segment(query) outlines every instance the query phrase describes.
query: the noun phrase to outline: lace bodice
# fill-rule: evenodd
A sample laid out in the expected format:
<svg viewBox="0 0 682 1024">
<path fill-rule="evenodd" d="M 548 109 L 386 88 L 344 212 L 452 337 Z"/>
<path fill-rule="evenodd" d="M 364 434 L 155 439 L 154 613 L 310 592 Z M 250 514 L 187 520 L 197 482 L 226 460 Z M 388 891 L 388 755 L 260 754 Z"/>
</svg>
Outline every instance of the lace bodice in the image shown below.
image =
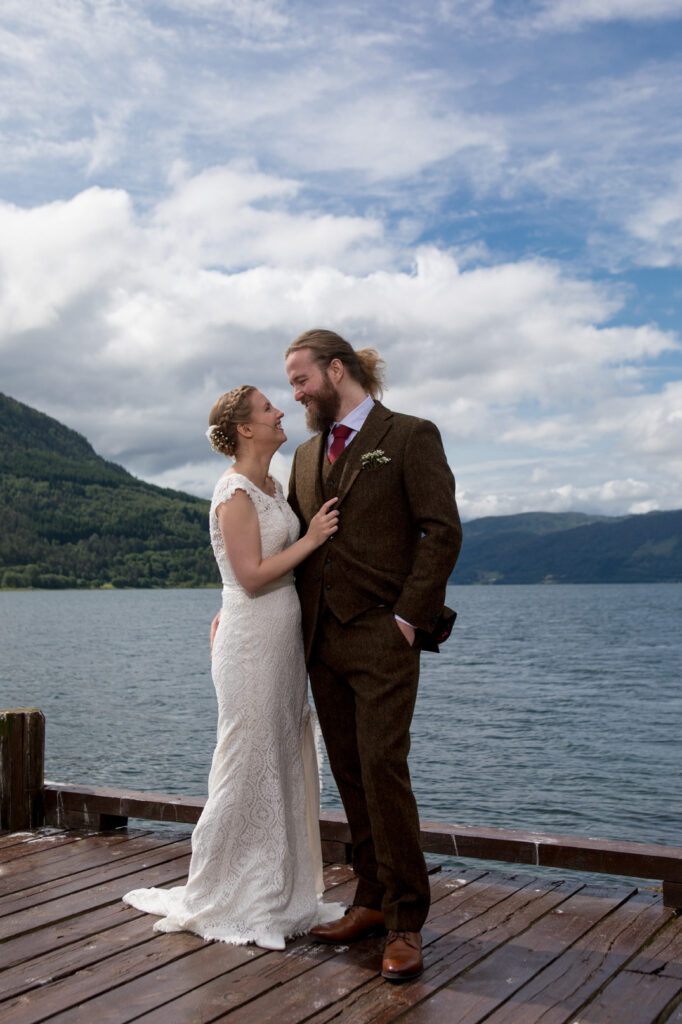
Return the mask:
<svg viewBox="0 0 682 1024">
<path fill-rule="evenodd" d="M 231 473 L 220 478 L 215 487 L 210 510 L 210 538 L 224 587 L 243 589 L 236 579 L 225 550 L 219 523 L 216 513 L 219 506 L 231 498 L 237 490 L 242 490 L 250 497 L 257 511 L 261 538 L 261 552 L 263 558 L 271 557 L 287 547 L 297 539 L 299 534 L 299 521 L 288 504 L 279 481 L 275 480 L 275 497 L 269 496 L 241 474 Z M 278 585 L 290 583 L 294 576 L 290 573 L 278 580 Z"/>
</svg>

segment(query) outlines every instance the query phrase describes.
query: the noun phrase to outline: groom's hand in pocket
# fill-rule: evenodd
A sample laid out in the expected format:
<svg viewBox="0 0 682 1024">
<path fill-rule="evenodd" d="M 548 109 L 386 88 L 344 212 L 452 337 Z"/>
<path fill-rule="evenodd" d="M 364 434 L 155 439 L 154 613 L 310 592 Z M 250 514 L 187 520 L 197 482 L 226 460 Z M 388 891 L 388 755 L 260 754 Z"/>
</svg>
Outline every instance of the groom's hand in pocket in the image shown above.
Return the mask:
<svg viewBox="0 0 682 1024">
<path fill-rule="evenodd" d="M 410 646 L 413 646 L 415 638 L 415 628 L 408 623 L 394 616 L 397 625 L 405 637 Z"/>
</svg>

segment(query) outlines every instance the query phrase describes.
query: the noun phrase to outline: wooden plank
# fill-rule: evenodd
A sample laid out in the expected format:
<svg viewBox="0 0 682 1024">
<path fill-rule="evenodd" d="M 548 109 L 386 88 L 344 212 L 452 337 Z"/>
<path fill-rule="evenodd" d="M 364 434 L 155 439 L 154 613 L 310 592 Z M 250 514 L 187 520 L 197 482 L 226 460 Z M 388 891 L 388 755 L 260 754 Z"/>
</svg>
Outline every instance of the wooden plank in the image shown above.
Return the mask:
<svg viewBox="0 0 682 1024">
<path fill-rule="evenodd" d="M 133 920 L 127 913 L 124 920 L 119 914 L 119 924 L 102 932 L 96 931 L 67 946 L 57 946 L 44 955 L 30 959 L 4 971 L 1 976 L 0 997 L 0 1017 L 3 1013 L 1 1003 L 38 987 L 42 988 L 63 978 L 69 977 L 77 972 L 100 962 L 127 949 L 135 948 L 139 950 L 144 943 L 153 941 L 155 934 L 152 929 L 153 919 L 138 912 Z"/>
<path fill-rule="evenodd" d="M 2 919 L 22 909 L 51 901 L 83 889 L 115 876 L 129 874 L 137 869 L 140 864 L 155 863 L 183 856 L 189 852 L 189 843 L 166 838 L 158 837 L 153 847 L 143 845 L 121 860 L 114 858 L 106 860 L 94 856 L 92 867 L 81 863 L 79 871 L 62 877 L 42 879 L 17 891 L 7 894 L 0 899 L 0 935 L 5 927 Z"/>
<path fill-rule="evenodd" d="M 625 970 L 616 976 L 597 997 L 580 1012 L 579 1019 L 587 1023 L 606 1024 L 658 1024 L 660 1017 L 682 993 L 682 981 L 678 979 L 638 973 Z"/>
<path fill-rule="evenodd" d="M 48 956 L 56 949 L 66 948 L 71 944 L 97 935 L 130 919 L 133 913 L 150 922 L 149 917 L 120 902 L 113 903 L 85 911 L 66 920 L 61 920 L 53 924 L 47 924 L 41 928 L 6 939 L 0 947 L 0 965 L 5 972 L 0 978 L 6 978 L 6 972 L 18 965 L 32 960 L 37 961 L 44 956 Z M 169 879 L 168 885 L 173 883 L 174 879 Z"/>
<path fill-rule="evenodd" d="M 645 948 L 640 955 L 627 966 L 629 970 L 641 973 L 656 974 L 682 979 L 682 916 L 675 916 L 661 930 L 652 943 Z"/>
<path fill-rule="evenodd" d="M 297 978 L 322 960 L 338 956 L 338 947 L 320 945 L 304 938 L 288 945 L 286 954 L 267 954 L 268 961 L 261 960 L 262 951 L 247 946 L 253 953 L 244 957 L 244 947 L 221 946 L 218 954 L 213 953 L 199 964 L 195 955 L 179 964 L 175 962 L 167 968 L 155 970 L 153 978 L 143 977 L 116 988 L 115 1008 L 111 1007 L 111 995 L 104 995 L 86 1004 L 83 1020 L 93 1019 L 124 1021 L 144 1014 L 163 1021 L 176 1020 L 209 1019 L 217 1000 L 217 1013 L 224 1011 L 226 998 L 232 1008 L 242 1002 L 247 1002 L 260 992 L 267 991 L 289 979 Z M 326 880 L 338 883 L 329 894 L 335 900 L 344 889 L 350 897 L 356 881 L 347 867 L 326 870 Z M 442 886 L 443 894 L 451 894 L 451 887 Z M 235 961 L 231 951 L 240 950 Z M 375 967 L 376 951 L 373 947 L 372 956 Z M 80 1017 L 76 1014 L 68 1019 L 79 1021 Z M 201 983 L 206 971 L 211 975 Z M 345 881 L 339 882 L 339 875 L 345 876 Z M 254 952 L 260 956 L 254 964 Z M 194 1005 L 198 997 L 200 1009 Z M 375 940 L 367 941 L 376 946 Z M 197 1019 L 193 1013 L 201 1013 Z"/>
<path fill-rule="evenodd" d="M 350 986 L 351 979 L 337 978 L 333 986 L 328 981 L 330 998 L 326 999 L 322 991 L 316 989 L 315 998 L 321 1009 L 309 1018 L 310 1024 L 323 1024 L 337 1020 L 337 1000 L 343 1000 L 343 1024 L 387 1023 L 424 1001 L 457 976 L 465 972 L 552 909 L 560 905 L 583 886 L 578 883 L 541 880 L 526 876 L 490 876 L 452 894 L 450 898 L 439 902 L 433 907 L 423 931 L 425 969 L 423 975 L 406 985 L 393 985 L 376 976 L 361 985 Z M 436 1016 L 430 1018 L 430 1024 L 461 1018 Z M 296 1018 L 285 1016 L 282 1024 Z M 272 1021 L 278 1020 L 273 1006 Z M 378 954 L 380 959 L 383 946 L 379 945 Z M 351 965 L 354 950 L 350 950 Z"/>
<path fill-rule="evenodd" d="M 53 859 L 47 851 L 38 858 L 32 858 L 28 863 L 20 861 L 11 863 L 3 874 L 3 887 L 7 890 L 0 900 L 0 913 L 8 896 L 52 882 L 58 884 L 60 879 L 75 877 L 82 872 L 123 862 L 139 853 L 145 853 L 158 848 L 175 845 L 186 841 L 167 834 L 148 835 L 143 833 L 135 835 L 98 833 L 87 837 L 82 836 L 79 842 L 57 851 Z"/>
<path fill-rule="evenodd" d="M 670 1015 L 665 1018 L 665 1024 L 682 1024 L 682 1002 L 680 1002 L 672 1012 Z"/>
<path fill-rule="evenodd" d="M 339 948 L 301 939 L 289 945 L 287 953 L 269 953 L 265 961 L 247 962 L 231 972 L 221 974 L 197 987 L 186 984 L 193 979 L 189 974 L 184 984 L 185 991 L 170 1002 L 164 1002 L 159 998 L 156 1008 L 151 1008 L 148 1000 L 149 1011 L 138 1018 L 146 1024 L 166 1024 L 170 1021 L 210 1021 L 227 1019 L 233 1024 L 245 1021 L 261 1024 L 276 1018 L 281 1023 L 305 1020 L 316 1003 L 315 989 L 318 983 L 311 980 L 327 970 L 332 977 L 342 969 L 348 954 Z M 380 966 L 381 939 L 371 938 L 353 944 L 355 974 L 360 982 L 375 975 Z M 278 1006 L 276 1017 L 270 1018 L 270 1006 Z M 139 1011 L 143 1003 L 135 999 L 135 1009 Z M 168 991 L 164 986 L 162 990 L 164 997 Z"/>
<path fill-rule="evenodd" d="M 169 884 L 171 880 L 186 877 L 190 858 L 186 853 L 167 847 L 147 854 L 141 854 L 117 866 L 112 878 L 110 868 L 97 868 L 91 873 L 87 872 L 61 883 L 58 890 L 52 890 L 32 906 L 22 907 L 20 901 L 12 914 L 0 920 L 0 940 L 68 918 L 93 908 L 117 901 L 123 892 L 135 888 Z M 87 882 L 84 877 L 88 874 L 93 876 Z"/>
<path fill-rule="evenodd" d="M 682 902 L 682 848 L 631 842 L 449 824 L 434 822 L 421 822 L 421 840 L 424 852 L 532 865 L 660 880 L 664 881 L 668 901 Z M 117 818 L 135 817 L 144 819 L 196 823 L 205 803 L 204 799 L 109 788 L 50 784 L 45 787 L 46 821 L 57 825 L 76 814 L 85 825 L 90 819 L 98 823 L 102 815 Z M 350 842 L 350 831 L 342 812 L 324 811 L 320 818 L 321 840 L 337 851 Z"/>
<path fill-rule="evenodd" d="M 560 1024 L 577 1017 L 579 1009 L 591 1001 L 595 996 L 660 929 L 673 919 L 671 912 L 661 907 L 660 899 L 650 894 L 640 893 L 602 920 L 576 943 L 522 988 L 507 1002 L 490 1015 L 485 1024 Z"/>
<path fill-rule="evenodd" d="M 128 857 L 144 847 L 139 838 L 132 838 L 125 834 L 96 833 L 91 835 L 82 834 L 73 841 L 38 851 L 28 858 L 23 857 L 17 858 L 3 866 L 0 882 L 0 898 L 29 886 L 77 873 L 81 870 Z"/>
<path fill-rule="evenodd" d="M 3 1024 L 19 1020 L 24 1024 L 39 1020 L 44 1016 L 58 1014 L 53 1020 L 84 1021 L 130 1020 L 144 1009 L 150 1009 L 208 978 L 221 977 L 243 963 L 249 964 L 264 955 L 277 957 L 281 954 L 267 954 L 253 946 L 240 947 L 217 943 L 207 943 L 186 933 L 160 936 L 152 932 L 153 918 L 144 914 L 145 921 L 136 920 L 131 927 L 131 935 L 136 939 L 145 932 L 155 940 L 149 950 L 139 942 L 136 947 L 97 961 L 97 970 L 71 970 L 69 977 L 42 986 L 39 992 L 30 993 L 2 1005 Z M 326 873 L 335 893 L 337 889 L 355 884 L 346 868 L 341 866 Z M 117 940 L 109 931 L 101 941 L 103 946 Z M 334 956 L 334 948 L 315 945 L 316 950 L 324 948 L 329 956 Z M 76 952 L 81 955 L 82 944 Z"/>
<path fill-rule="evenodd" d="M 48 905 L 49 911 L 56 915 L 56 923 L 44 922 L 42 927 L 6 940 L 0 947 L 0 965 L 6 968 L 49 954 L 55 944 L 64 949 L 68 944 L 118 925 L 132 915 L 141 917 L 151 939 L 154 920 L 150 915 L 143 915 L 117 901 L 129 889 L 150 885 L 163 885 L 182 884 L 186 878 L 187 856 L 183 862 L 171 861 L 166 867 L 164 874 L 155 873 L 152 877 L 147 873 L 138 877 L 126 876 L 117 880 L 110 894 L 115 902 L 91 909 L 91 902 L 86 889 L 85 896 L 86 905 L 77 904 L 81 912 L 75 917 L 63 919 L 64 907 Z M 354 877 L 351 870 L 343 864 L 325 868 L 325 882 L 330 892 L 330 898 L 336 899 L 340 889 L 340 898 L 351 897 L 354 886 Z M 77 906 L 68 896 L 65 910 L 73 911 Z M 35 924 L 35 915 L 31 915 L 28 924 Z M 101 901 L 101 890 L 97 898 Z"/>
<path fill-rule="evenodd" d="M 581 937 L 631 896 L 632 890 L 611 890 L 611 896 L 602 888 L 586 886 L 519 934 L 492 951 L 463 975 L 459 975 L 445 986 L 415 1007 L 404 1018 L 409 1021 L 419 1022 L 449 1019 L 456 1006 L 458 1015 L 469 1024 L 477 1024 L 486 1019 L 502 1004 L 509 1000 L 544 968 L 555 961 Z"/>
<path fill-rule="evenodd" d="M 421 838 L 424 851 L 470 858 L 479 858 L 618 875 L 641 878 L 666 879 L 672 882 L 682 882 L 682 848 L 614 840 L 597 839 L 556 834 L 532 833 L 522 831 L 462 826 L 431 822 L 421 822 Z"/>
<path fill-rule="evenodd" d="M 25 842 L 43 835 L 56 834 L 64 830 L 47 827 L 43 827 L 37 829 L 16 831 L 0 830 L 0 850 Z"/>
<path fill-rule="evenodd" d="M 150 989 L 146 982 L 141 981 L 130 989 L 126 985 L 125 992 L 117 990 L 117 1003 L 123 999 L 125 1003 L 125 1020 L 133 1005 L 136 1014 L 140 1012 L 142 1007 L 153 1009 L 157 1004 L 159 997 L 156 989 Z M 336 900 L 345 896 L 351 897 L 355 887 L 355 879 L 351 870 L 346 866 L 336 865 L 325 869 L 325 883 L 333 888 L 329 891 L 329 897 Z M 113 1011 L 101 1008 L 99 1003 L 87 1003 L 88 1013 L 96 1013 L 98 1017 Z M 175 964 L 171 973 L 173 981 L 182 980 L 183 974 L 178 974 Z M 321 947 L 315 944 L 316 948 L 327 950 L 329 956 L 334 955 L 334 947 Z M 165 996 L 170 991 L 168 981 L 164 980 L 162 990 Z M 453 883 L 443 887 L 443 893 L 451 892 Z M 191 976 L 195 978 L 193 966 Z M 291 953 L 291 945 L 286 952 Z M 108 997 L 104 1002 L 109 1003 Z M 106 1015 L 103 1019 L 109 1019 Z"/>
<path fill-rule="evenodd" d="M 72 814 L 77 813 L 86 821 L 90 818 L 95 819 L 100 815 L 192 824 L 196 824 L 205 803 L 205 798 L 196 798 L 142 791 L 130 791 L 104 787 L 58 784 L 45 784 L 45 819 L 47 823 L 58 826 Z"/>
<path fill-rule="evenodd" d="M 122 982 L 131 983 L 130 979 L 150 974 L 163 965 L 176 965 L 169 971 L 172 975 L 189 952 L 200 953 L 206 950 L 215 950 L 215 946 L 205 944 L 196 936 L 184 932 L 173 935 L 156 935 L 153 942 L 144 943 L 141 949 L 135 947 L 123 951 L 95 965 L 76 972 L 68 977 L 49 983 L 1 1004 L 3 1024 L 33 1024 L 48 1017 L 55 1020 L 86 1021 L 124 1020 L 126 1008 L 118 1003 L 119 995 L 111 996 L 110 991 Z M 95 1012 L 90 1009 L 89 999 L 94 999 Z"/>
<path fill-rule="evenodd" d="M 325 890 L 329 890 L 335 886 L 345 883 L 355 878 L 353 870 L 351 866 L 345 863 L 324 864 L 323 871 Z"/>
<path fill-rule="evenodd" d="M 0 925 L 16 924 L 19 932 L 0 944 L 0 1018 L 4 1021 L 122 1021 L 173 1022 L 223 1020 L 235 1024 L 298 1023 L 388 1024 L 396 1019 L 497 1024 L 602 1024 L 611 1020 L 620 1024 L 672 1024 L 682 993 L 682 919 L 663 906 L 659 894 L 632 894 L 628 886 L 602 891 L 578 882 L 487 873 L 484 868 L 442 872 L 431 877 L 432 906 L 424 933 L 425 975 L 406 986 L 391 985 L 379 977 L 383 938 L 371 938 L 348 947 L 324 946 L 302 937 L 280 954 L 204 941 L 185 933 L 162 935 L 153 932 L 154 919 L 120 903 L 120 895 L 132 888 L 185 881 L 190 843 L 167 836 L 91 836 L 96 841 L 55 844 L 53 866 L 45 846 L 26 859 L 27 888 L 0 899 L 10 910 Z M 325 866 L 326 899 L 350 902 L 356 883 L 349 865 Z M 22 878 L 21 860 L 11 860 L 10 885 Z M 69 861 L 77 872 L 66 876 Z"/>
<path fill-rule="evenodd" d="M 338 1019 L 339 1003 L 343 1006 L 344 1022 L 358 993 L 369 988 L 373 994 L 368 1015 L 365 1006 L 357 1021 L 365 1024 L 387 1009 L 386 1021 L 393 1020 L 404 1007 L 403 1000 L 420 991 L 423 999 L 423 986 L 428 984 L 428 968 L 423 977 L 403 986 L 394 986 L 379 977 L 384 944 L 384 939 L 376 938 L 337 948 L 337 956 L 330 960 L 322 960 L 305 974 L 305 985 L 295 980 L 280 983 L 278 987 L 246 1002 L 239 1009 L 215 1018 L 235 1024 L 257 1021 L 261 1024 L 293 1024 L 303 1019 L 317 1022 Z M 579 886 L 567 884 L 562 892 L 560 883 L 552 883 L 551 887 L 536 888 L 537 879 L 502 878 L 500 886 L 487 875 L 481 882 L 458 887 L 436 903 L 424 932 L 425 960 L 439 976 L 451 969 L 457 972 L 479 959 L 482 954 L 477 941 L 487 947 L 502 941 L 511 919 L 532 919 L 563 900 Z M 191 998 L 200 1006 L 200 1000 L 210 997 L 207 986 L 184 999 L 183 1008 Z M 211 998 L 220 1001 L 220 990 L 214 985 Z M 318 1012 L 311 1015 L 311 1007 Z"/>
<path fill-rule="evenodd" d="M 151 938 L 155 918 L 137 911 L 121 902 L 117 902 L 89 910 L 67 920 L 61 920 L 54 924 L 7 939 L 0 948 L 0 962 L 5 969 L 33 960 L 37 963 L 29 969 L 40 969 L 36 966 L 40 958 L 50 956 L 55 949 L 64 950 L 71 945 L 98 935 L 118 926 L 136 916 L 145 922 Z M 349 897 L 353 894 L 351 888 L 354 878 L 352 870 L 346 865 L 330 865 L 324 869 L 325 885 L 331 899 Z M 182 884 L 186 875 L 172 875 L 162 885 Z M 128 879 L 122 881 L 120 891 L 121 895 L 131 887 Z M 4 985 L 7 977 L 6 973 L 2 976 Z M 172 867 L 174 873 L 178 868 Z"/>
<path fill-rule="evenodd" d="M 53 850 L 62 845 L 76 842 L 83 839 L 88 833 L 77 831 L 69 831 L 50 829 L 32 833 L 13 833 L 12 836 L 21 836 L 21 838 L 0 848 L 0 863 L 4 865 L 14 860 L 26 858 L 44 850 Z"/>
</svg>

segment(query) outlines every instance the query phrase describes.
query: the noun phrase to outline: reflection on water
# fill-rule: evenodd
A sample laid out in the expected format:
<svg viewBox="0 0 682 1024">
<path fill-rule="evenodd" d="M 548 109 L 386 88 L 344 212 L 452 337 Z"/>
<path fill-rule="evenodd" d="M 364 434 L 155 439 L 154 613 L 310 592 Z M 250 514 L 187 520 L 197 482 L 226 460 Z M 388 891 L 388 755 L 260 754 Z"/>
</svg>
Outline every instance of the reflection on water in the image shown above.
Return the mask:
<svg viewBox="0 0 682 1024">
<path fill-rule="evenodd" d="M 634 585 L 628 586 L 450 587 L 448 602 L 460 612 L 455 630 L 440 655 L 425 655 L 412 735 L 411 771 L 422 818 L 680 844 L 682 799 L 678 750 L 682 721 L 680 625 L 682 585 Z M 41 707 L 47 718 L 46 775 L 55 780 L 204 795 L 215 735 L 216 706 L 210 676 L 207 629 L 220 600 L 218 590 L 90 591 L 0 593 L 0 705 Z M 339 807 L 336 789 L 325 768 L 323 805 Z"/>
</svg>

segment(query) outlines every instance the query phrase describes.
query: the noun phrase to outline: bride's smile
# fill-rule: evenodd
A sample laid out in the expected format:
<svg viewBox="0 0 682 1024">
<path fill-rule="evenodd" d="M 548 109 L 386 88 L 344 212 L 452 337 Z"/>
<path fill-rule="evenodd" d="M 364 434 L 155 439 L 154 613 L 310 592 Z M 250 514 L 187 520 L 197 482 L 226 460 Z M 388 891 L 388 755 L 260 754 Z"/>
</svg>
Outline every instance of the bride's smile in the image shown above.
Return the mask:
<svg viewBox="0 0 682 1024">
<path fill-rule="evenodd" d="M 279 410 L 259 391 L 255 390 L 252 394 L 252 409 L 249 421 L 243 425 L 252 427 L 254 439 L 259 441 L 276 440 L 278 447 L 286 441 L 287 437 L 282 426 L 283 412 Z M 257 430 L 253 428 L 266 428 L 266 430 Z"/>
</svg>

